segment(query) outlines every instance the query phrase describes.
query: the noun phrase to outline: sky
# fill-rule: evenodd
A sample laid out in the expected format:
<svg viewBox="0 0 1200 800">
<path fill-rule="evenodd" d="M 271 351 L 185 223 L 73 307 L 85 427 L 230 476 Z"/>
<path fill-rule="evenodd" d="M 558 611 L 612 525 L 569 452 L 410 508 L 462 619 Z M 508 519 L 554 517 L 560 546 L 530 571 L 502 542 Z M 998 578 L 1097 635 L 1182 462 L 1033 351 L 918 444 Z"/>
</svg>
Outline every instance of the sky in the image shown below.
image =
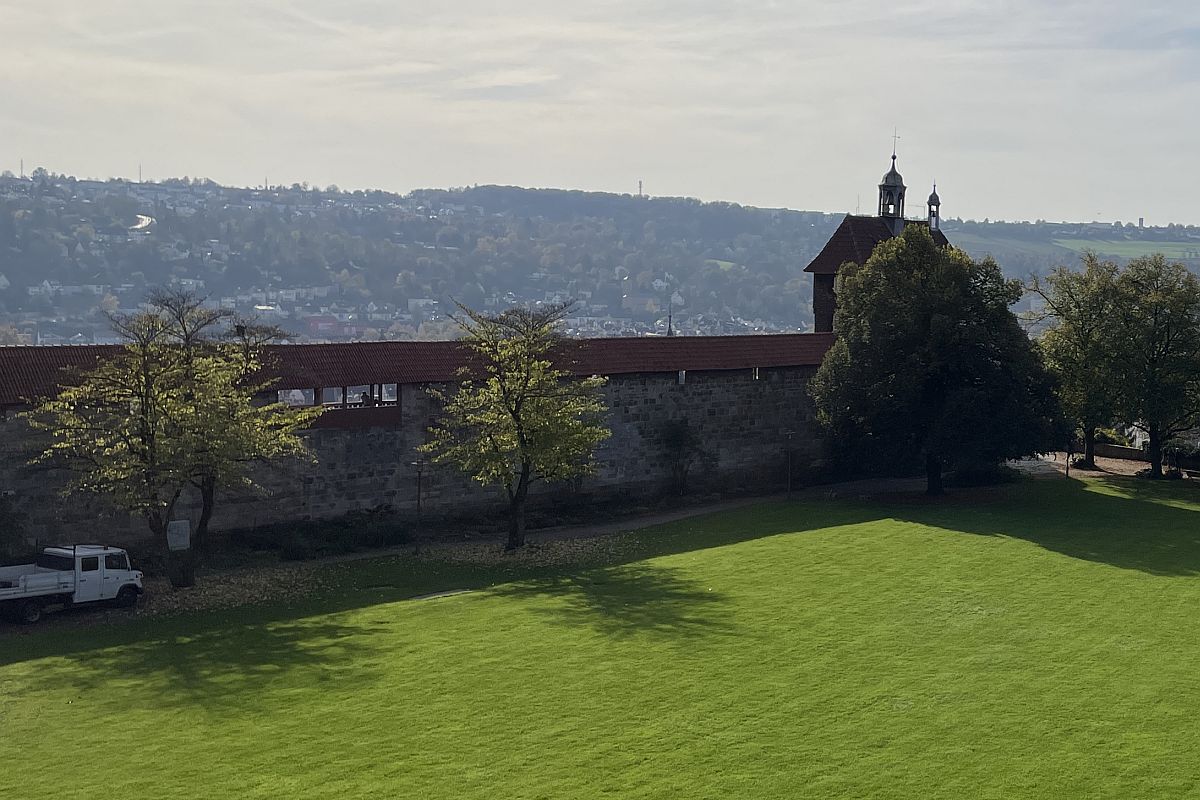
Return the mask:
<svg viewBox="0 0 1200 800">
<path fill-rule="evenodd" d="M 44 167 L 82 177 L 137 177 L 139 163 L 147 180 L 186 175 L 237 185 L 299 183 L 394 190 L 492 183 L 633 193 L 642 179 L 647 193 L 809 210 L 872 212 L 898 129 L 898 165 L 909 188 L 908 213 L 918 215 L 935 178 L 945 217 L 1200 223 L 1195 197 L 1200 178 L 1200 5 L 1193 0 L 1059 2 L 1022 0 L 808 1 L 557 0 L 418 2 L 411 0 L 206 0 L 105 0 L 0 0 L 0 169 Z"/>
</svg>

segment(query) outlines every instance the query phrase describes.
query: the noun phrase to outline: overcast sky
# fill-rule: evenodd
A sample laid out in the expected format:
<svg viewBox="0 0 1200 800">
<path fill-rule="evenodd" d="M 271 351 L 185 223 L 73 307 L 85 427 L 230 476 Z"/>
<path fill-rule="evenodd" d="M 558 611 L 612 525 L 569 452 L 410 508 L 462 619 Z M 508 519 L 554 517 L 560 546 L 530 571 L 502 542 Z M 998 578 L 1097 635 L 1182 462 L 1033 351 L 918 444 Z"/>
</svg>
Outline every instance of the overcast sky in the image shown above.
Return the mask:
<svg viewBox="0 0 1200 800">
<path fill-rule="evenodd" d="M 1200 222 L 1195 196 L 1200 175 L 1200 5 L 1193 0 L 1160 2 L 987 0 L 767 2 L 655 0 L 554 0 L 423 2 L 408 0 L 270 1 L 0 0 L 0 169 L 41 166 L 83 177 L 135 176 L 140 162 L 148 179 L 188 174 L 240 185 L 301 182 L 397 190 L 490 183 L 634 192 L 640 177 L 649 193 L 826 211 L 874 210 L 876 186 L 890 158 L 893 125 L 899 129 L 899 166 L 910 188 L 909 213 L 917 212 L 936 177 L 946 217 Z"/>
</svg>

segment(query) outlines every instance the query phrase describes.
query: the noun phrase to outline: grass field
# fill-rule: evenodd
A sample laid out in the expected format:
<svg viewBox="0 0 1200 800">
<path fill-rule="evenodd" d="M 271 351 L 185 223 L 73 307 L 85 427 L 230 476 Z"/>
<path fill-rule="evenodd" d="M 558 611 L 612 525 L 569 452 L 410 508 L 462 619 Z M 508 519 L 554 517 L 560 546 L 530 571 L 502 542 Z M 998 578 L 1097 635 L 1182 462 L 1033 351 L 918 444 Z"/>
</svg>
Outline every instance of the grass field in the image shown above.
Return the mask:
<svg viewBox="0 0 1200 800">
<path fill-rule="evenodd" d="M 556 569 L 445 564 L 433 570 L 395 559 L 336 566 L 342 589 L 298 605 L 83 629 L 53 624 L 31 635 L 8 635 L 0 648 L 0 734 L 5 744 L 3 797 L 310 798 L 863 798 L 1180 797 L 1200 794 L 1200 525 L 1200 492 L 1188 485 L 1056 480 L 1033 481 L 940 502 L 816 500 L 763 505 L 641 531 L 600 556 L 614 563 Z M 452 586 L 479 590 L 439 599 L 403 600 L 406 596 Z"/>
<path fill-rule="evenodd" d="M 1167 258 L 1196 258 L 1200 250 L 1200 241 L 1159 242 L 1153 241 L 1128 241 L 1124 240 L 1112 241 L 1092 239 L 1055 239 L 1055 244 L 1078 253 L 1091 250 L 1102 256 L 1106 255 L 1124 258 L 1133 258 L 1162 252 Z"/>
</svg>

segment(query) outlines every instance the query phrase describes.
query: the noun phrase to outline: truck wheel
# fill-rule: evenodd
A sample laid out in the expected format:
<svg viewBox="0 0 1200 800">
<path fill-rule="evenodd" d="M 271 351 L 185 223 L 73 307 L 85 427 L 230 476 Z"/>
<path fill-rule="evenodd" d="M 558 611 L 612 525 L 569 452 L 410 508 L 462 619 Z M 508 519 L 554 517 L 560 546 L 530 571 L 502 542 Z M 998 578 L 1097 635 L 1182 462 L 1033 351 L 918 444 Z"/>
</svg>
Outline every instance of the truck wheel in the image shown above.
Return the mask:
<svg viewBox="0 0 1200 800">
<path fill-rule="evenodd" d="M 134 587 L 126 586 L 121 589 L 116 597 L 114 602 L 117 607 L 126 608 L 131 608 L 135 607 L 138 601 L 138 592 Z"/>
<path fill-rule="evenodd" d="M 23 602 L 19 607 L 17 613 L 18 621 L 23 624 L 30 625 L 35 624 L 40 621 L 43 615 L 43 603 L 39 600 L 35 599 L 31 599 Z"/>
</svg>

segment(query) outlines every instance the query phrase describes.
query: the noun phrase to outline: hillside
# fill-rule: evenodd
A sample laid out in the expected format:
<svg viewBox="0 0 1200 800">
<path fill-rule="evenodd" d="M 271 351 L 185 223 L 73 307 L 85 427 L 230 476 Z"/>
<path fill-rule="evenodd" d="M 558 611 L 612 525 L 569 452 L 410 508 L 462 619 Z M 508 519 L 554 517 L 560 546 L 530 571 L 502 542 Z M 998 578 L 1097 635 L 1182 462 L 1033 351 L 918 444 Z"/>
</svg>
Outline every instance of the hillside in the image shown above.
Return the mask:
<svg viewBox="0 0 1200 800">
<path fill-rule="evenodd" d="M 826 241 L 842 214 L 755 208 L 683 198 L 654 198 L 576 191 L 490 186 L 394 193 L 309 187 L 233 188 L 187 178 L 157 183 L 83 181 L 39 171 L 31 178 L 0 177 L 0 321 L 48 341 L 90 340 L 105 328 L 99 310 L 134 307 L 154 285 L 177 284 L 206 295 L 228 307 L 270 318 L 305 338 L 404 338 L 448 336 L 445 312 L 454 298 L 476 307 L 572 298 L 579 300 L 576 332 L 587 335 L 662 331 L 669 312 L 682 333 L 721 333 L 804 329 L 811 324 L 811 284 L 803 269 Z M 974 255 L 993 254 L 1011 277 L 1024 277 L 1059 263 L 1072 263 L 1087 246 L 1121 258 L 1160 248 L 1174 257 L 1200 257 L 1200 230 L 1176 226 L 1146 230 L 1123 226 L 945 220 L 944 227 L 951 240 Z"/>
</svg>

